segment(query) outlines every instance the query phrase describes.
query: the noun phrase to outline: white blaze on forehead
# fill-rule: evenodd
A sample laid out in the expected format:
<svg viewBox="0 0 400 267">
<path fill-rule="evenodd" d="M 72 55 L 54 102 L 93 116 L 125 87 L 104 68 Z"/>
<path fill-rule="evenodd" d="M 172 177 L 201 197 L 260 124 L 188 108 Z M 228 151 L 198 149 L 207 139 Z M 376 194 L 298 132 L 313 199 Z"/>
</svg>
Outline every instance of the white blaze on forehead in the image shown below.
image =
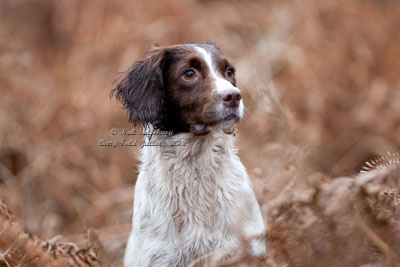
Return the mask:
<svg viewBox="0 0 400 267">
<path fill-rule="evenodd" d="M 223 91 L 230 89 L 235 89 L 239 92 L 240 92 L 238 88 L 237 88 L 230 82 L 221 76 L 215 68 L 215 66 L 213 63 L 212 57 L 210 52 L 205 49 L 201 47 L 195 46 L 196 50 L 201 54 L 209 69 L 211 76 L 214 77 L 215 81 L 215 90 L 219 93 L 223 93 Z"/>
<path fill-rule="evenodd" d="M 217 76 L 216 75 L 214 67 L 212 60 L 211 54 L 208 51 L 201 47 L 195 46 L 196 50 L 201 54 L 203 58 L 210 70 L 213 76 Z"/>
</svg>

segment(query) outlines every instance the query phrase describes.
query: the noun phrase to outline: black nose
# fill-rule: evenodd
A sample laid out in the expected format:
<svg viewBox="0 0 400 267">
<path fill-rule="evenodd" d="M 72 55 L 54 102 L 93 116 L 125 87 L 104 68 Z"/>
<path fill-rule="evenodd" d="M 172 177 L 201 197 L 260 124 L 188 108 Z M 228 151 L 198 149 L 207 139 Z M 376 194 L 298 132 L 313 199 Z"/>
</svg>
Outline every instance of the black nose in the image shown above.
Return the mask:
<svg viewBox="0 0 400 267">
<path fill-rule="evenodd" d="M 225 90 L 224 92 L 220 94 L 220 96 L 223 101 L 224 106 L 227 107 L 238 107 L 241 99 L 241 94 L 237 90 L 229 89 L 230 90 Z"/>
</svg>

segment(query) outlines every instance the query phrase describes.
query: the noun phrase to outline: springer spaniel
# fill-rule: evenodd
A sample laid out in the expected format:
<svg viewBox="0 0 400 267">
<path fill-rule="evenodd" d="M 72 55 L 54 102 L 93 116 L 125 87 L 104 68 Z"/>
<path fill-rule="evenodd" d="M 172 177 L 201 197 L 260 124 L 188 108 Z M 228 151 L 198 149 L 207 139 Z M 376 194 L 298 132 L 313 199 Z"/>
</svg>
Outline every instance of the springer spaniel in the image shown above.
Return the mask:
<svg viewBox="0 0 400 267">
<path fill-rule="evenodd" d="M 130 120 L 135 124 L 141 124 L 148 131 L 173 131 L 172 135 L 156 134 L 144 137 L 147 144 L 142 149 L 140 170 L 135 189 L 132 228 L 125 253 L 124 266 L 129 267 L 187 266 L 196 262 L 207 263 L 207 257 L 215 252 L 232 255 L 240 251 L 243 239 L 250 238 L 249 249 L 252 255 L 262 255 L 266 254 L 265 239 L 262 234 L 264 230 L 263 219 L 246 171 L 238 156 L 233 133 L 235 125 L 243 116 L 244 107 L 240 92 L 236 86 L 235 69 L 229 60 L 211 43 L 175 45 L 153 49 L 147 58 L 133 64 L 122 79 L 112 91 L 128 111 Z"/>
</svg>

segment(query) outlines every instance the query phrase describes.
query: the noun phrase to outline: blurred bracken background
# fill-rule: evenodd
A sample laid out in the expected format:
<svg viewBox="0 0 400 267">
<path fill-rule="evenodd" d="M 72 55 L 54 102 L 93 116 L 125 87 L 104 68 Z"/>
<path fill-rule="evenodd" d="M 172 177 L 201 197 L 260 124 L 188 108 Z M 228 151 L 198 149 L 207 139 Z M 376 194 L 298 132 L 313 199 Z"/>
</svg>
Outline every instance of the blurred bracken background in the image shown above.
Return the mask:
<svg viewBox="0 0 400 267">
<path fill-rule="evenodd" d="M 399 177 L 396 166 L 365 179 L 358 174 L 365 161 L 400 148 L 400 2 L 396 0 L 277 1 L 203 0 L 140 1 L 28 0 L 7 0 L 0 3 L 0 197 L 17 218 L 22 231 L 46 240 L 62 234 L 61 241 L 81 243 L 88 228 L 94 229 L 103 247 L 103 266 L 120 266 L 132 214 L 133 189 L 136 180 L 139 147 L 99 147 L 99 139 L 120 141 L 109 133 L 112 128 L 132 128 L 120 104 L 108 96 L 118 73 L 125 70 L 135 61 L 141 59 L 152 44 L 167 45 L 181 43 L 213 41 L 236 64 L 238 85 L 242 90 L 246 110 L 245 117 L 239 124 L 238 143 L 241 159 L 248 170 L 268 225 L 270 256 L 262 263 L 266 266 L 368 266 L 396 266 L 400 249 L 400 232 L 397 191 Z"/>
</svg>

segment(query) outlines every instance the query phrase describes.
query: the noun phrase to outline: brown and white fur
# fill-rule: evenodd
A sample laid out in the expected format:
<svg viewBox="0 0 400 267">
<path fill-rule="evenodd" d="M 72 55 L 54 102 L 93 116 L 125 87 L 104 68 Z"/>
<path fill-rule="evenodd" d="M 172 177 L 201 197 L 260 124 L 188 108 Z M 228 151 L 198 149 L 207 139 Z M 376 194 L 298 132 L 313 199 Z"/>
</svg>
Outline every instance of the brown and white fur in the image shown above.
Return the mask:
<svg viewBox="0 0 400 267">
<path fill-rule="evenodd" d="M 240 250 L 241 239 L 254 237 L 264 232 L 263 219 L 246 171 L 237 154 L 232 133 L 237 122 L 242 118 L 244 108 L 239 89 L 236 87 L 235 70 L 229 60 L 211 43 L 178 45 L 158 48 L 151 51 L 148 57 L 133 64 L 124 77 L 112 91 L 128 111 L 132 122 L 153 130 L 174 131 L 173 136 L 157 135 L 146 137 L 146 141 L 167 144 L 163 146 L 145 146 L 142 151 L 139 173 L 135 189 L 132 228 L 124 258 L 124 266 L 131 267 L 187 266 L 195 260 L 216 252 L 226 253 L 232 255 Z M 251 254 L 262 255 L 266 253 L 264 238 L 252 238 L 250 244 Z"/>
</svg>

